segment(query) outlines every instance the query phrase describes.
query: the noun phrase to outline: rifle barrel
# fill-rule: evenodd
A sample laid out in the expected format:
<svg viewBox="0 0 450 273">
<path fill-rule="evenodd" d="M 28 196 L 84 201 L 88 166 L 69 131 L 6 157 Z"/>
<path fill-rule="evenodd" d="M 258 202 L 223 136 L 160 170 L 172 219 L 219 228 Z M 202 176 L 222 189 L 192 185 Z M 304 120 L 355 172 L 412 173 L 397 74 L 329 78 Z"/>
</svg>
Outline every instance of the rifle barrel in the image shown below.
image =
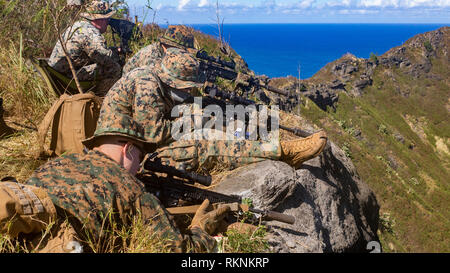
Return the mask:
<svg viewBox="0 0 450 273">
<path fill-rule="evenodd" d="M 190 181 L 199 183 L 203 185 L 207 186 L 211 185 L 212 180 L 212 176 L 204 176 L 193 172 L 189 172 L 182 170 L 176 169 L 175 167 L 161 164 L 160 162 L 156 162 L 152 160 L 147 160 L 144 164 L 144 169 L 149 171 L 156 172 L 165 173 L 171 176 L 175 176 L 183 179 L 187 179 Z"/>
<path fill-rule="evenodd" d="M 260 84 L 260 87 L 264 88 L 272 92 L 285 96 L 289 96 L 289 92 L 284 90 L 279 89 L 279 88 L 268 86 L 270 85 L 261 86 Z"/>
</svg>

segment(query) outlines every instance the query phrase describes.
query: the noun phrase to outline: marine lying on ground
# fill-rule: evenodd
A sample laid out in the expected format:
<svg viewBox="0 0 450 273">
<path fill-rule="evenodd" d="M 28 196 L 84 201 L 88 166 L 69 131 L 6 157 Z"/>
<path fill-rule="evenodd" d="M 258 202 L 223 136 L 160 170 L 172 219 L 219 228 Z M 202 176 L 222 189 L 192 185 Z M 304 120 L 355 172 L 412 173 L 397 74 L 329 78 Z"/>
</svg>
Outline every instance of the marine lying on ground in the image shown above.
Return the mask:
<svg viewBox="0 0 450 273">
<path fill-rule="evenodd" d="M 176 121 L 170 118 L 172 109 L 175 105 L 173 93 L 188 93 L 194 91 L 194 88 L 203 87 L 204 84 L 198 76 L 199 63 L 190 53 L 177 48 L 169 48 L 158 67 L 145 67 L 137 68 L 126 74 L 120 79 L 108 93 L 104 100 L 100 120 L 104 108 L 108 112 L 122 111 L 124 107 L 132 109 L 138 121 L 142 123 L 146 131 L 146 140 L 154 143 L 158 148 L 159 156 L 164 164 L 169 164 L 178 168 L 184 164 L 187 170 L 195 170 L 199 168 L 209 171 L 216 165 L 220 165 L 225 168 L 234 168 L 243 165 L 261 161 L 267 159 L 282 160 L 297 168 L 305 161 L 320 154 L 326 143 L 326 135 L 323 131 L 302 139 L 298 139 L 291 142 L 282 141 L 280 145 L 270 144 L 270 149 L 263 149 L 265 142 L 245 140 L 211 140 L 205 139 L 177 140 L 173 137 L 171 128 Z"/>
<path fill-rule="evenodd" d="M 154 144 L 145 140 L 143 127 L 133 119 L 130 112 L 104 114 L 97 124 L 97 128 L 92 137 L 86 139 L 82 142 L 90 151 L 85 154 L 70 153 L 50 161 L 38 168 L 23 185 L 12 179 L 0 184 L 0 232 L 16 238 L 25 234 L 28 238 L 28 247 L 30 251 L 47 252 L 70 252 L 69 242 L 76 243 L 94 252 L 93 245 L 103 245 L 102 241 L 107 239 L 104 235 L 111 226 L 127 227 L 132 224 L 134 217 L 141 217 L 147 227 L 152 229 L 152 233 L 167 241 L 167 246 L 174 252 L 195 251 L 213 251 L 216 242 L 210 235 L 214 232 L 219 222 L 230 209 L 227 204 L 208 213 L 209 201 L 204 199 L 189 227 L 190 235 L 182 235 L 170 218 L 167 212 L 155 196 L 145 191 L 144 184 L 135 178 L 141 159 L 146 152 L 154 149 Z M 41 232 L 45 231 L 49 225 L 53 227 L 49 231 L 50 237 L 41 238 Z"/>
</svg>

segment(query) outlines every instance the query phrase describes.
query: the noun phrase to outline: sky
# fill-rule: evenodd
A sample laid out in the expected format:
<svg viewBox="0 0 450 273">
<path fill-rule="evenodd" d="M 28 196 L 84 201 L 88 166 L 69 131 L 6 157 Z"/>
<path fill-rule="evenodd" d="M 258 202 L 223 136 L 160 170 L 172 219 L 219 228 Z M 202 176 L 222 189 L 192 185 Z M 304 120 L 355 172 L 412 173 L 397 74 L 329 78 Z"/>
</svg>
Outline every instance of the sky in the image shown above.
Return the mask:
<svg viewBox="0 0 450 273">
<path fill-rule="evenodd" d="M 437 23 L 446 24 L 450 23 L 450 0 L 335 0 L 329 1 L 313 0 L 218 0 L 220 21 L 226 24 L 235 23 Z M 216 0 L 125 0 L 130 8 L 131 15 L 136 15 L 147 22 L 154 22 L 160 24 L 213 24 L 217 22 L 216 9 Z M 144 8 L 149 4 L 152 9 Z"/>
</svg>

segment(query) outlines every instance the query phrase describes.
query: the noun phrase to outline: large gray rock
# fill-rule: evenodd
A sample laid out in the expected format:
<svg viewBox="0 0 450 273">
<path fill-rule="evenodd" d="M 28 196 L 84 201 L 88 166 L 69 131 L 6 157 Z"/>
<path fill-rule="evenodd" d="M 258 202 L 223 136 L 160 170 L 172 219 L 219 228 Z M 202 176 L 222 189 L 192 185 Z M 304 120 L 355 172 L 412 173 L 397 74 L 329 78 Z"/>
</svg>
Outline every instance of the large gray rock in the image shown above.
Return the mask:
<svg viewBox="0 0 450 273">
<path fill-rule="evenodd" d="M 368 187 L 358 176 L 352 163 L 336 145 L 331 142 L 320 156 L 304 163 L 301 168 L 296 171 L 287 164 L 277 161 L 265 161 L 236 169 L 221 180 L 214 190 L 226 194 L 233 194 L 252 199 L 255 207 L 258 208 L 278 211 L 296 217 L 296 222 L 292 225 L 274 221 L 266 222 L 269 229 L 268 239 L 273 252 L 350 252 L 365 251 L 368 241 L 378 240 L 377 234 L 379 213 L 379 206 L 373 193 Z"/>
</svg>

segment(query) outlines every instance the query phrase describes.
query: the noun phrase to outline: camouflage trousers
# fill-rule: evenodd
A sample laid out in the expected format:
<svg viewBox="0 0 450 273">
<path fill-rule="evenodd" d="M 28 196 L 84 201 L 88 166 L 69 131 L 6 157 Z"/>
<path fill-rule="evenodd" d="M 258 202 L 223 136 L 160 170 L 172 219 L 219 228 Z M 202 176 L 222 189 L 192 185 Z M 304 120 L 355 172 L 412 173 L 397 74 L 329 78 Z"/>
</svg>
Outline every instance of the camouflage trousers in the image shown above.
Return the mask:
<svg viewBox="0 0 450 273">
<path fill-rule="evenodd" d="M 84 66 L 77 71 L 77 76 L 80 81 L 92 81 L 97 80 L 96 90 L 96 94 L 100 96 L 104 96 L 114 84 L 114 83 L 118 81 L 121 75 L 121 70 L 117 69 L 121 67 L 103 67 L 96 64 L 92 64 L 90 65 Z"/>
<path fill-rule="evenodd" d="M 81 247 L 75 230 L 69 223 L 58 218 L 56 209 L 46 191 L 37 187 L 22 184 L 15 182 L 0 182 L 0 234 L 6 234 L 13 238 L 17 238 L 24 235 L 27 239 L 25 247 L 25 251 L 45 253 L 63 253 L 75 251 L 74 247 Z"/>
<path fill-rule="evenodd" d="M 174 141 L 168 145 L 157 149 L 158 156 L 164 164 L 169 164 L 180 169 L 185 169 L 189 171 L 201 171 L 208 172 L 214 170 L 230 170 L 241 166 L 266 160 L 278 160 L 281 156 L 281 149 L 279 143 L 271 143 L 262 141 L 238 140 L 218 140 L 213 138 L 207 139 L 196 139 L 191 136 L 191 139 Z M 217 130 L 212 130 L 209 134 L 215 134 Z M 196 133 L 194 131 L 190 136 Z"/>
</svg>

